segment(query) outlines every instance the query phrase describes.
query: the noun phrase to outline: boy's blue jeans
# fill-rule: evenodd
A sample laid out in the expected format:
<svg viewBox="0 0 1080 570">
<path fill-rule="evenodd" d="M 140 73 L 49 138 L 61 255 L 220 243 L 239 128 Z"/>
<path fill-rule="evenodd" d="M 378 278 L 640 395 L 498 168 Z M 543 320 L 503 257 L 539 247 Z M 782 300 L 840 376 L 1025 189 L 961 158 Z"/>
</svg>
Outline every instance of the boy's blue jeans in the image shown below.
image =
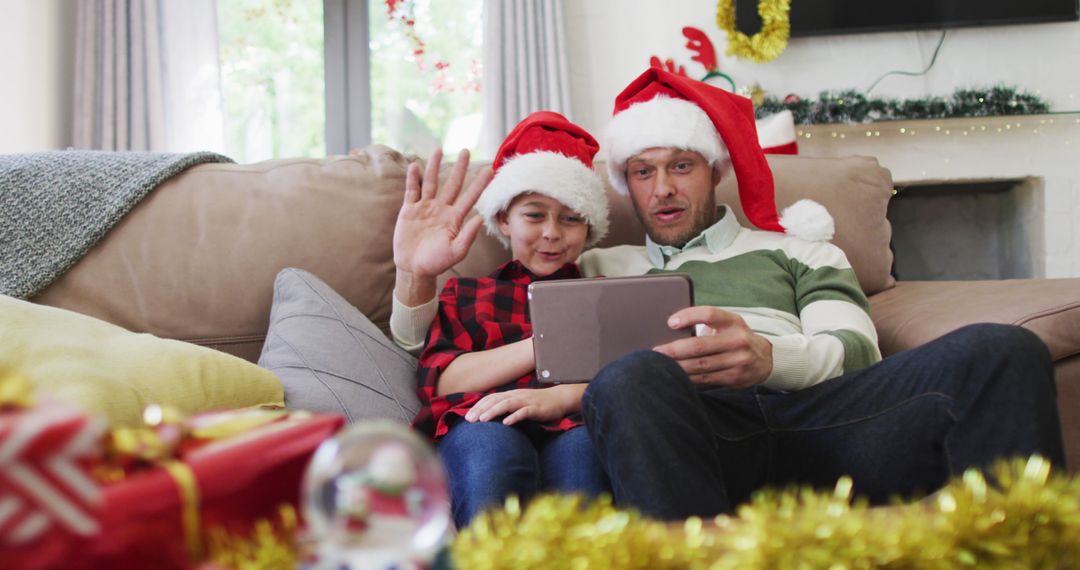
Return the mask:
<svg viewBox="0 0 1080 570">
<path fill-rule="evenodd" d="M 651 517 L 673 519 L 729 513 L 758 487 L 806 484 L 828 489 L 844 474 L 853 477 L 855 492 L 879 504 L 894 496 L 908 498 L 933 491 L 969 467 L 986 467 L 1000 458 L 1041 454 L 1061 469 L 1065 466 L 1052 365 L 1046 345 L 1029 331 L 1015 326 L 985 324 L 966 327 L 925 345 L 888 358 L 875 365 L 798 392 L 782 393 L 762 387 L 741 390 L 696 388 L 673 359 L 652 351 L 635 352 L 606 367 L 589 386 L 582 401 L 586 424 L 611 481 L 614 497 L 619 505 L 635 507 Z"/>
<path fill-rule="evenodd" d="M 564 432 L 547 432 L 528 422 L 506 427 L 498 421 L 471 423 L 462 421 L 453 426 L 436 447 L 448 474 L 454 521 L 459 529 L 464 528 L 474 516 L 486 508 L 503 505 L 508 495 L 515 494 L 524 502 L 540 491 L 578 493 L 593 496 L 610 491 L 610 486 L 586 429 L 580 427 Z"/>
</svg>

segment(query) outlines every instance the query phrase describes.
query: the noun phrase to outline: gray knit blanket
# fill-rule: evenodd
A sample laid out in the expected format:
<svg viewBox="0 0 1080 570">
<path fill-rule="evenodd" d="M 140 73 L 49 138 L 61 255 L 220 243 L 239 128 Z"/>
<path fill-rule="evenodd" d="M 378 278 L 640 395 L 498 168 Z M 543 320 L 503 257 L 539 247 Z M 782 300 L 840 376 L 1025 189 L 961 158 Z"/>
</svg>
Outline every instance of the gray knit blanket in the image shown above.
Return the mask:
<svg viewBox="0 0 1080 570">
<path fill-rule="evenodd" d="M 79 260 L 116 224 L 154 188 L 172 176 L 194 165 L 209 162 L 233 162 L 229 158 L 210 152 L 175 154 L 68 150 L 41 153 L 0 155 L 0 294 L 27 299 L 39 293 Z"/>
</svg>

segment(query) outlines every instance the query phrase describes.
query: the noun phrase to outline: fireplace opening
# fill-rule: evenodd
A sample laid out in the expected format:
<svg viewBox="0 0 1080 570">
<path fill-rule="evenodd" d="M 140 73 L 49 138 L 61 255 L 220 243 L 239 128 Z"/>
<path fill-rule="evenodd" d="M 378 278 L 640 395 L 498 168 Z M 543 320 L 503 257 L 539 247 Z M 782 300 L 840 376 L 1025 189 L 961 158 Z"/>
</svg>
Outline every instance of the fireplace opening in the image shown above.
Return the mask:
<svg viewBox="0 0 1080 570">
<path fill-rule="evenodd" d="M 890 202 L 887 216 L 892 226 L 893 274 L 899 280 L 990 280 L 1037 277 L 1043 275 L 1043 268 L 1036 266 L 1043 256 L 1036 236 L 1041 235 L 1042 216 L 1040 211 L 1042 184 L 1039 178 L 963 180 L 923 182 L 897 186 L 897 193 Z"/>
</svg>

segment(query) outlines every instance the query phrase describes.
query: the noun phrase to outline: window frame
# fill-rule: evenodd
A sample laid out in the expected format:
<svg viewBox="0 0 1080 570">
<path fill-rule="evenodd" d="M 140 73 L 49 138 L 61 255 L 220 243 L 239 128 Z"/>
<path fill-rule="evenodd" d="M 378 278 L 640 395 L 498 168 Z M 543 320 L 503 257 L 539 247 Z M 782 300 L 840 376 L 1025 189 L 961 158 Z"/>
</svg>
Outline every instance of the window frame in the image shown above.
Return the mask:
<svg viewBox="0 0 1080 570">
<path fill-rule="evenodd" d="M 370 82 L 369 11 L 369 0 L 323 0 L 324 14 L 324 31 L 325 121 L 326 155 L 345 154 L 351 149 L 368 146 L 372 139 L 371 111 L 372 107 Z"/>
</svg>

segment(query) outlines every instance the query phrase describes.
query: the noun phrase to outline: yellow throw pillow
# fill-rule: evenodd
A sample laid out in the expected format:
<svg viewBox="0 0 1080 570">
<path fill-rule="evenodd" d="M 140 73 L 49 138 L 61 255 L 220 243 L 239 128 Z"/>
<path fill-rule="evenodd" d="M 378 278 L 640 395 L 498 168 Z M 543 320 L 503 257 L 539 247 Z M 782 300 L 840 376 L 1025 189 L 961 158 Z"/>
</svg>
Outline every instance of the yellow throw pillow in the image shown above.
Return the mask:
<svg viewBox="0 0 1080 570">
<path fill-rule="evenodd" d="M 135 333 L 98 319 L 70 311 L 31 303 L 0 295 L 0 369 L 28 378 L 36 393 L 58 398 L 103 415 L 115 425 L 137 425 L 141 423 L 142 411 L 149 404 L 169 405 L 186 414 L 218 409 L 270 404 L 283 405 L 283 387 L 274 374 L 239 358 L 194 344 Z"/>
</svg>

